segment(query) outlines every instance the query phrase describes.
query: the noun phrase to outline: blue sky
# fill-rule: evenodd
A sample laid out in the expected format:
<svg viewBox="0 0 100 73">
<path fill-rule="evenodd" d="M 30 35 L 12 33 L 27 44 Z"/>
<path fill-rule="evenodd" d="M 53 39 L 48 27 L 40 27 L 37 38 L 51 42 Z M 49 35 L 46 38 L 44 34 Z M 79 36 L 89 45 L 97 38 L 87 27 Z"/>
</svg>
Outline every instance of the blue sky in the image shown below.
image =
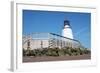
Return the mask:
<svg viewBox="0 0 100 73">
<path fill-rule="evenodd" d="M 72 28 L 73 34 L 75 39 L 79 40 L 82 44 L 84 46 L 88 48 L 92 47 L 91 46 L 90 41 L 91 43 L 91 15 L 90 13 L 86 13 L 72 12 L 63 12 L 47 11 L 41 11 L 27 10 L 23 10 L 23 35 L 29 34 L 35 32 L 50 32 L 55 33 L 61 35 L 62 29 L 64 24 L 64 20 L 66 20 L 66 19 L 70 21 L 70 24 Z"/>
</svg>

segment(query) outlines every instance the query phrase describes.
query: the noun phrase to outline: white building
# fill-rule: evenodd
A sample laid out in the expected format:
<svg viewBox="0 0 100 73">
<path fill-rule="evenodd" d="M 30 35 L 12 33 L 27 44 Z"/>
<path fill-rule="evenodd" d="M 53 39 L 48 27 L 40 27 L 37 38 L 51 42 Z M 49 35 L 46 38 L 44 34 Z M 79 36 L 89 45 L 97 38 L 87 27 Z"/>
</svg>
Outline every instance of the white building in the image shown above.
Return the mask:
<svg viewBox="0 0 100 73">
<path fill-rule="evenodd" d="M 28 49 L 32 50 L 35 49 L 48 48 L 52 48 L 56 47 L 61 48 L 67 47 L 80 48 L 81 47 L 81 43 L 77 40 L 73 39 L 73 35 L 72 30 L 70 26 L 69 21 L 65 20 L 64 23 L 64 28 L 62 30 L 62 35 L 63 36 L 52 33 L 33 33 L 29 35 L 25 36 L 23 36 L 23 42 L 22 40 L 23 44 L 23 46 L 22 44 L 23 49 L 27 50 Z"/>
</svg>

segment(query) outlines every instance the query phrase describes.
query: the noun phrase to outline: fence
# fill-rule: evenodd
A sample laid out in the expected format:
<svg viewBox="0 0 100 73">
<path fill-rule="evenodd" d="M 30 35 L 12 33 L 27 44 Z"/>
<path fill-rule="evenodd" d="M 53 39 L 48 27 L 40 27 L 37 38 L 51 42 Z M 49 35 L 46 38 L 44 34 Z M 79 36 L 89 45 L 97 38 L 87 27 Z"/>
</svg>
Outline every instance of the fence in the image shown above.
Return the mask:
<svg viewBox="0 0 100 73">
<path fill-rule="evenodd" d="M 32 33 L 32 34 L 25 36 L 23 36 L 23 45 L 22 45 L 24 49 L 26 49 L 30 48 L 31 50 L 34 49 L 48 48 L 56 48 L 54 47 L 62 48 L 67 47 L 78 48 L 82 47 L 80 42 L 77 40 L 64 37 L 63 36 L 52 33 Z"/>
</svg>

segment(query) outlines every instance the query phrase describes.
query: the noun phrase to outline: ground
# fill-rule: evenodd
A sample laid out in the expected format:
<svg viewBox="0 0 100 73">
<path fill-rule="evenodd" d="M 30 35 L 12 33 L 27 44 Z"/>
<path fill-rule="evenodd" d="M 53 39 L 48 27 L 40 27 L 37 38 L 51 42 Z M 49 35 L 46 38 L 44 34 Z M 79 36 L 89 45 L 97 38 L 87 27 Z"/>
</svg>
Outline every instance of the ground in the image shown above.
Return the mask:
<svg viewBox="0 0 100 73">
<path fill-rule="evenodd" d="M 50 61 L 62 61 L 67 60 L 65 61 L 70 60 L 82 60 L 91 59 L 91 55 L 89 54 L 83 54 L 85 55 L 72 56 L 57 56 L 59 57 L 47 56 L 38 57 L 30 56 L 25 56 L 23 57 L 23 61 L 24 63 L 29 62 L 37 62 Z"/>
</svg>

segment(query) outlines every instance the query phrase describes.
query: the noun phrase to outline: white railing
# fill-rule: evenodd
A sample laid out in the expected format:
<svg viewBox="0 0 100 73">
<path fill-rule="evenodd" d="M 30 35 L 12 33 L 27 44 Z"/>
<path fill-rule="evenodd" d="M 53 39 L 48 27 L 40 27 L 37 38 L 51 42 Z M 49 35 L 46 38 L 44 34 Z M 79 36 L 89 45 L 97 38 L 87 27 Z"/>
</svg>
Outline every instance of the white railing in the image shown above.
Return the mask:
<svg viewBox="0 0 100 73">
<path fill-rule="evenodd" d="M 52 33 L 32 33 L 32 34 L 24 36 L 23 39 L 23 48 L 26 49 L 29 47 L 29 43 L 27 46 L 28 40 L 30 43 L 30 48 L 33 49 L 47 48 L 52 48 L 56 47 L 61 48 L 68 47 L 77 48 L 81 48 L 82 47 L 81 43 L 77 40 L 64 37 L 60 35 Z"/>
</svg>

